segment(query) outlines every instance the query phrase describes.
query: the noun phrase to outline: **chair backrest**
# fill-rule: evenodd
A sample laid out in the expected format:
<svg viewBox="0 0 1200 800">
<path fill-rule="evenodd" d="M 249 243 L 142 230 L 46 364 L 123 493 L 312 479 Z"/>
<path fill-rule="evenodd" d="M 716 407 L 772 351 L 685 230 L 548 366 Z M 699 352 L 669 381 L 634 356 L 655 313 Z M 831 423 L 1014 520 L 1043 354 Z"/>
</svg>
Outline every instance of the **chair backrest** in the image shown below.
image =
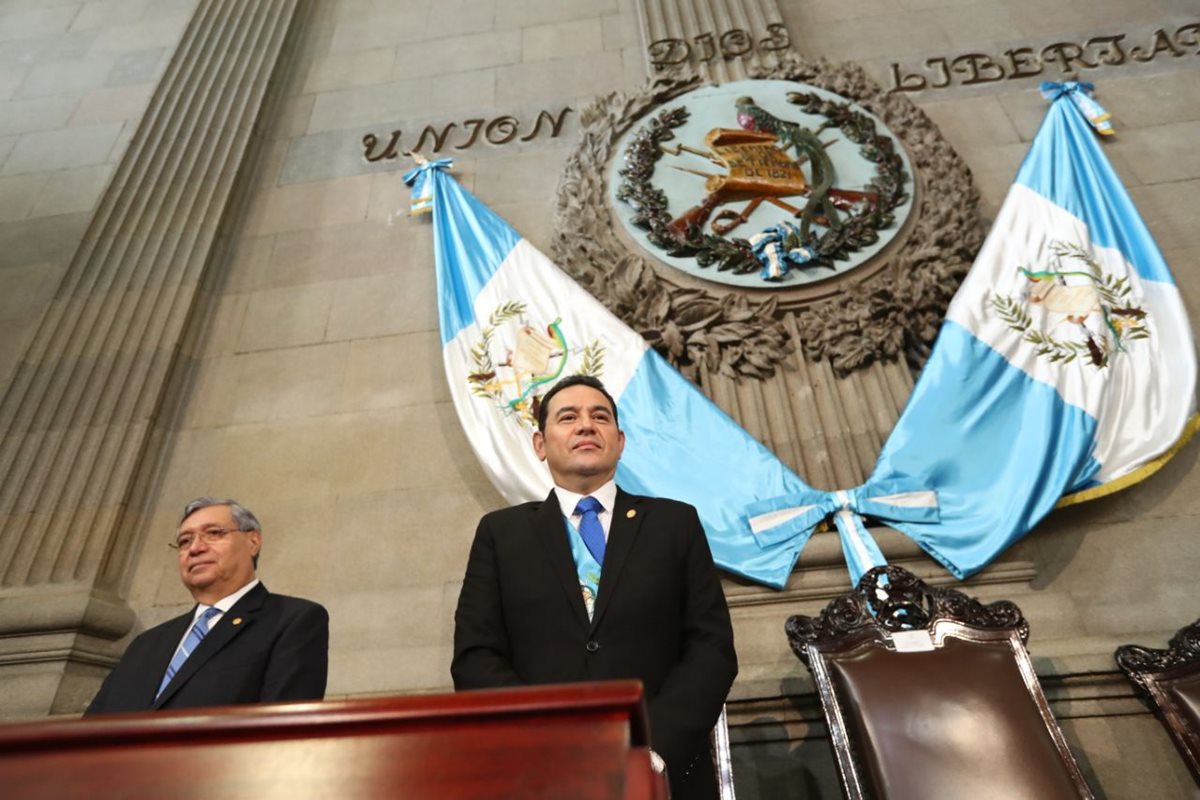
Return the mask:
<svg viewBox="0 0 1200 800">
<path fill-rule="evenodd" d="M 1200 619 L 1176 632 L 1165 650 L 1147 648 L 1135 645 L 1123 645 L 1115 651 L 1116 663 L 1127 675 L 1161 721 L 1184 759 L 1195 781 L 1200 785 Z"/>
<path fill-rule="evenodd" d="M 1030 630 L 1018 607 L 1004 600 L 986 606 L 956 590 L 930 587 L 902 568 L 890 566 L 870 570 L 852 591 L 831 601 L 818 617 L 792 616 L 786 624 L 789 643 L 814 676 L 846 795 L 851 799 L 926 800 L 930 798 L 1089 798 L 1093 796 L 1044 697 L 1024 644 Z"/>
<path fill-rule="evenodd" d="M 735 793 L 732 775 L 732 761 L 726 710 L 724 704 L 716 724 L 710 734 L 710 753 L 717 780 L 719 800 L 735 800 Z"/>
</svg>

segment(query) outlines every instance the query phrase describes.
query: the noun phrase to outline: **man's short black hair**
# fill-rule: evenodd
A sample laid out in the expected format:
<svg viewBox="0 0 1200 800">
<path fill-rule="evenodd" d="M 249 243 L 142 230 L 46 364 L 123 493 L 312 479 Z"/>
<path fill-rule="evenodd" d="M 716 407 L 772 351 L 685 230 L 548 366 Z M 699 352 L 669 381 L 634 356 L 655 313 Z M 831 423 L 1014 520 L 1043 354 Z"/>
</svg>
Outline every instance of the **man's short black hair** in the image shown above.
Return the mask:
<svg viewBox="0 0 1200 800">
<path fill-rule="evenodd" d="M 574 386 L 581 385 L 596 389 L 607 399 L 613 414 L 615 424 L 619 430 L 619 418 L 615 401 L 600 380 L 590 375 L 575 374 L 562 379 L 553 386 L 541 399 L 537 414 L 538 431 L 544 432 L 551 399 L 562 390 Z"/>
</svg>

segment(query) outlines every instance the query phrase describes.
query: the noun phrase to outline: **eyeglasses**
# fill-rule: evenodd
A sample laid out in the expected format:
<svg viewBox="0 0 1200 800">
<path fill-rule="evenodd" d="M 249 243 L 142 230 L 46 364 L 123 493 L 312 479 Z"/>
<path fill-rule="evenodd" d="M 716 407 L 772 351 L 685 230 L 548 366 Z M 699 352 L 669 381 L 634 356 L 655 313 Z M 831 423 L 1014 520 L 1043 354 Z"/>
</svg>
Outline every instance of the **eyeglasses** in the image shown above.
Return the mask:
<svg viewBox="0 0 1200 800">
<path fill-rule="evenodd" d="M 198 538 L 206 544 L 213 544 L 221 540 L 230 533 L 239 531 L 239 528 L 207 528 L 196 532 L 186 532 L 179 535 L 175 541 L 167 543 L 169 547 L 182 553 L 188 551 Z"/>
</svg>

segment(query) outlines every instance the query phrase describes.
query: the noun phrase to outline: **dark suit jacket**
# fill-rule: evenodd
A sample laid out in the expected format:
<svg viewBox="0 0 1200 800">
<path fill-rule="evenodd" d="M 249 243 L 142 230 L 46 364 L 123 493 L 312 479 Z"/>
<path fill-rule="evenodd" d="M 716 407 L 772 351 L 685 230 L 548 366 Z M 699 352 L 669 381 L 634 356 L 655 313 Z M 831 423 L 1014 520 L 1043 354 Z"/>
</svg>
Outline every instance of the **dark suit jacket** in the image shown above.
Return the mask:
<svg viewBox="0 0 1200 800">
<path fill-rule="evenodd" d="M 307 600 L 269 593 L 261 582 L 235 603 L 215 624 L 156 701 L 155 694 L 177 647 L 192 622 L 195 609 L 140 634 L 131 643 L 118 664 L 107 677 L 85 714 L 182 708 L 294 700 L 320 700 L 325 696 L 328 656 L 328 614 L 322 606 Z"/>
<path fill-rule="evenodd" d="M 618 490 L 593 619 L 589 625 L 558 499 L 553 490 L 545 501 L 520 505 L 485 515 L 478 526 L 457 608 L 452 673 L 456 690 L 606 679 L 640 679 L 645 686 L 654 748 L 667 763 L 675 797 L 715 796 L 716 783 L 708 761 L 707 742 L 738 668 L 729 613 L 707 541 L 694 508 L 675 501 L 635 496 Z M 699 787 L 684 785 L 699 779 Z"/>
</svg>

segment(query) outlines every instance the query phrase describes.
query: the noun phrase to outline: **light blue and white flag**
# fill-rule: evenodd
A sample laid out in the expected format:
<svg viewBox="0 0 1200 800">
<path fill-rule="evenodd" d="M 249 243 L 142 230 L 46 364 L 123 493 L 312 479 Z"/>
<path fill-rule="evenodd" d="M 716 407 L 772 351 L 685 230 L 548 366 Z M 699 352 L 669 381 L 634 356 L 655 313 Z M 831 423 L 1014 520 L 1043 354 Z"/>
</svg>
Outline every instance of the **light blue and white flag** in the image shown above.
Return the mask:
<svg viewBox="0 0 1200 800">
<path fill-rule="evenodd" d="M 404 176 L 413 189 L 413 213 L 432 211 L 441 331 L 446 372 L 456 410 L 483 469 L 505 499 L 514 503 L 544 498 L 553 482 L 530 445 L 540 396 L 559 378 L 578 372 L 597 376 L 615 398 L 626 442 L 616 481 L 627 491 L 685 501 L 698 508 L 716 563 L 727 570 L 781 589 L 819 517 L 785 537 L 760 540 L 745 520 L 748 506 L 769 497 L 810 494 L 813 490 L 658 355 L 642 339 L 448 174 L 445 159 L 420 165 Z"/>
<path fill-rule="evenodd" d="M 930 358 L 877 463 L 871 483 L 897 482 L 936 491 L 940 513 L 937 521 L 895 521 L 890 524 L 911 536 L 959 578 L 972 574 L 1031 529 L 1063 498 L 1088 498 L 1113 491 L 1149 475 L 1195 427 L 1196 360 L 1192 336 L 1180 294 L 1162 256 L 1099 145 L 1081 110 L 1104 126 L 1108 115 L 1084 94 L 1087 88 L 1074 83 L 1042 86 L 1052 104 L 978 257 L 951 305 Z"/>
</svg>

